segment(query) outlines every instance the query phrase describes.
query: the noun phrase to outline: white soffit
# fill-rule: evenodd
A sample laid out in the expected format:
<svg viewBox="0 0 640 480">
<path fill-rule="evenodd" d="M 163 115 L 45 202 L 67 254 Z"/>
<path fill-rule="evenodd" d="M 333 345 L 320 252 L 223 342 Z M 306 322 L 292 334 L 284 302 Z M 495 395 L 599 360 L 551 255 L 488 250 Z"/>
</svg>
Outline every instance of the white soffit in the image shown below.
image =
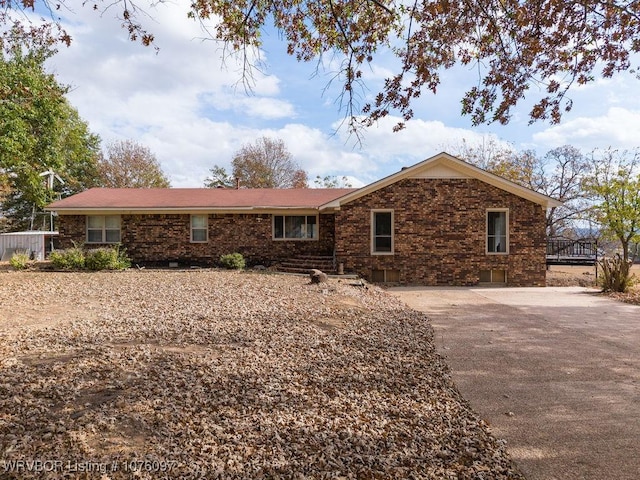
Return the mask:
<svg viewBox="0 0 640 480">
<path fill-rule="evenodd" d="M 457 178 L 471 178 L 470 176 L 459 171 L 447 165 L 441 163 L 437 163 L 411 176 L 410 178 L 427 179 L 434 179 Z"/>
</svg>

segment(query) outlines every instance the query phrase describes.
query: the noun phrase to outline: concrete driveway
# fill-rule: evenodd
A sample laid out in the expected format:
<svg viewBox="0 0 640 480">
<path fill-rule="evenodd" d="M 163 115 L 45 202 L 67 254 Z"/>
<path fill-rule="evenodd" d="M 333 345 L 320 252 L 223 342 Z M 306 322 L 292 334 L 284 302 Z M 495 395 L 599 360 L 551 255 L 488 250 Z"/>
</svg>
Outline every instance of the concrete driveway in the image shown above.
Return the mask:
<svg viewBox="0 0 640 480">
<path fill-rule="evenodd" d="M 401 287 L 388 289 L 409 305 L 428 314 L 434 326 L 437 348 L 451 366 L 453 377 L 462 393 L 490 427 L 496 437 L 505 439 L 511 456 L 528 479 L 633 480 L 640 478 L 640 307 L 620 303 L 599 295 L 593 290 L 577 287 L 519 288 L 474 288 Z"/>
</svg>

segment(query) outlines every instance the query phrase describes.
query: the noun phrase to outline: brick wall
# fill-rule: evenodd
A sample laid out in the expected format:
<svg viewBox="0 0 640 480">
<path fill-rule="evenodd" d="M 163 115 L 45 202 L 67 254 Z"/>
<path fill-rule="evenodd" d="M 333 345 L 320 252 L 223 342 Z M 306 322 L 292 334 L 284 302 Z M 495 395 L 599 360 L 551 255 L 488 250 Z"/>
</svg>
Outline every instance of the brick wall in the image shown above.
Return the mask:
<svg viewBox="0 0 640 480">
<path fill-rule="evenodd" d="M 301 254 L 332 255 L 334 239 L 334 215 L 319 215 L 319 241 L 272 240 L 272 216 L 267 214 L 259 215 L 235 214 L 212 214 L 208 215 L 209 229 L 209 238 L 207 243 L 190 243 L 190 214 L 157 214 L 155 215 L 121 215 L 121 241 L 132 261 L 141 264 L 165 264 L 170 261 L 177 261 L 183 264 L 215 265 L 221 255 L 236 252 L 242 253 L 251 265 L 261 263 L 266 265 Z M 85 215 L 60 215 L 59 220 L 59 239 L 61 248 L 68 248 L 75 242 L 82 245 L 86 239 Z"/>
<path fill-rule="evenodd" d="M 336 261 L 344 263 L 346 271 L 354 271 L 371 281 L 374 270 L 398 270 L 400 282 L 406 284 L 439 285 L 474 285 L 478 283 L 481 270 L 506 270 L 508 284 L 514 286 L 543 286 L 545 282 L 545 214 L 543 208 L 539 205 L 475 179 L 405 179 L 342 206 L 336 217 Z M 395 255 L 371 255 L 371 209 L 394 209 Z M 509 255 L 486 255 L 486 212 L 487 208 L 509 208 Z"/>
<path fill-rule="evenodd" d="M 355 272 L 370 280 L 374 270 L 398 271 L 400 283 L 431 285 L 473 285 L 478 284 L 481 270 L 505 270 L 509 286 L 543 286 L 545 282 L 545 214 L 541 206 L 475 179 L 405 179 L 343 206 L 335 215 L 320 215 L 319 241 L 272 241 L 272 215 L 209 214 L 209 241 L 205 243 L 190 243 L 190 216 L 178 214 L 156 215 L 125 215 L 121 216 L 122 242 L 133 262 L 143 264 L 165 264 L 171 260 L 187 264 L 215 265 L 222 254 L 240 252 L 253 264 L 261 263 L 266 265 L 301 254 L 331 255 L 335 247 L 338 262 L 344 263 L 345 270 Z M 509 255 L 486 255 L 486 212 L 487 208 L 509 208 Z M 393 255 L 371 255 L 371 209 L 394 209 L 395 250 Z M 85 216 L 60 215 L 59 220 L 60 244 L 62 248 L 70 247 L 72 240 L 81 245 L 85 240 Z"/>
</svg>

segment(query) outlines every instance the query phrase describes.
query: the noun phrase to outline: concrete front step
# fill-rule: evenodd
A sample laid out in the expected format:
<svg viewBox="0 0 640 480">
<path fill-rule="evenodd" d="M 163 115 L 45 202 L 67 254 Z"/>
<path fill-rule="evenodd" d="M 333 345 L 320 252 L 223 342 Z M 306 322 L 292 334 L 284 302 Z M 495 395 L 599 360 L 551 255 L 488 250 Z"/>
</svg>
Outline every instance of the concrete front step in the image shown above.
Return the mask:
<svg viewBox="0 0 640 480">
<path fill-rule="evenodd" d="M 287 267 L 279 266 L 277 270 L 281 272 L 290 273 L 294 273 L 309 274 L 310 272 L 313 268 L 309 268 Z M 325 273 L 330 274 L 335 274 L 336 272 L 332 270 L 328 269 L 322 269 L 318 268 L 316 269 L 320 270 Z"/>
<path fill-rule="evenodd" d="M 324 256 L 319 256 L 307 255 L 288 259 L 279 263 L 278 270 L 280 271 L 292 273 L 307 273 L 313 269 L 317 269 L 327 273 L 335 273 L 332 257 Z"/>
<path fill-rule="evenodd" d="M 333 262 L 323 262 L 301 261 L 295 261 L 287 260 L 279 263 L 283 266 L 297 267 L 299 266 L 303 267 L 316 268 L 320 269 L 325 268 L 333 269 Z"/>
</svg>

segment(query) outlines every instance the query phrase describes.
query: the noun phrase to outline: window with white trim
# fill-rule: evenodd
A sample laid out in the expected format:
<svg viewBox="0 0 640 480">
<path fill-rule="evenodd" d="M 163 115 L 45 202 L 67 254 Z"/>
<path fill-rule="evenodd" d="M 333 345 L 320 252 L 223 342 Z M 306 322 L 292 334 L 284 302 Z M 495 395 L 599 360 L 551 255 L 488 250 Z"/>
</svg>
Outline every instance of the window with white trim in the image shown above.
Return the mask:
<svg viewBox="0 0 640 480">
<path fill-rule="evenodd" d="M 318 217 L 314 215 L 273 215 L 273 239 L 280 240 L 314 240 L 318 239 Z"/>
<path fill-rule="evenodd" d="M 371 250 L 373 254 L 393 254 L 394 248 L 394 238 L 393 234 L 394 228 L 394 214 L 392 210 L 374 210 L 371 214 L 371 238 L 372 246 Z"/>
<path fill-rule="evenodd" d="M 119 243 L 121 239 L 120 215 L 89 215 L 86 218 L 87 231 L 86 229 L 86 239 L 87 243 Z"/>
<path fill-rule="evenodd" d="M 198 214 L 196 215 L 191 215 L 190 220 L 190 229 L 191 233 L 190 240 L 193 243 L 203 243 L 208 241 L 208 215 L 204 214 Z"/>
<path fill-rule="evenodd" d="M 509 217 L 507 209 L 496 209 L 494 210 L 488 210 L 486 219 L 487 229 L 487 238 L 486 242 L 487 248 L 487 253 L 494 254 L 507 254 L 509 250 L 508 245 L 509 238 L 508 235 L 508 225 Z"/>
</svg>

